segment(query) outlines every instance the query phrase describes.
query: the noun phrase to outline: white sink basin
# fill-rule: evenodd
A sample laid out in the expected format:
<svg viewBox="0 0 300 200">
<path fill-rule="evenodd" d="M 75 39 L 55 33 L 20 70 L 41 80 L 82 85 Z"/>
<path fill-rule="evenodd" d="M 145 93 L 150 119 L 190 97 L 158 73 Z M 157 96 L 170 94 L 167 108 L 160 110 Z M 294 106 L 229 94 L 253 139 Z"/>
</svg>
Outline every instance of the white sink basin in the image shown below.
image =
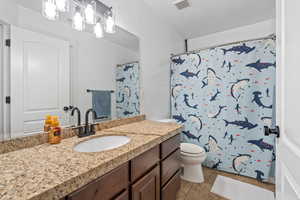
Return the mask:
<svg viewBox="0 0 300 200">
<path fill-rule="evenodd" d="M 101 137 L 93 138 L 89 140 L 82 142 L 76 145 L 75 144 L 74 150 L 78 152 L 99 152 L 112 149 L 117 148 L 126 144 L 130 142 L 130 138 L 126 136 L 103 136 Z"/>
</svg>

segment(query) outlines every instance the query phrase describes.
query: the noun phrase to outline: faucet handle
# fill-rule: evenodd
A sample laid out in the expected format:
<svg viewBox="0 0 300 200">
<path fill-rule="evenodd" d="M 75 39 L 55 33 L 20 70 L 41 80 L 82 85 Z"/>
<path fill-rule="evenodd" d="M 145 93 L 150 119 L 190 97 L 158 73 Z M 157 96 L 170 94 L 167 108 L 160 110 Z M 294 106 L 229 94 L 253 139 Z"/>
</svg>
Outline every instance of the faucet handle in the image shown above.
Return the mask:
<svg viewBox="0 0 300 200">
<path fill-rule="evenodd" d="M 84 127 L 82 126 L 77 126 L 72 128 L 75 132 L 76 130 L 75 134 L 79 137 L 81 137 L 84 133 Z"/>
<path fill-rule="evenodd" d="M 90 132 L 93 134 L 95 134 L 96 130 L 95 132 L 95 127 L 97 124 L 98 123 L 94 123 L 90 125 Z"/>
</svg>

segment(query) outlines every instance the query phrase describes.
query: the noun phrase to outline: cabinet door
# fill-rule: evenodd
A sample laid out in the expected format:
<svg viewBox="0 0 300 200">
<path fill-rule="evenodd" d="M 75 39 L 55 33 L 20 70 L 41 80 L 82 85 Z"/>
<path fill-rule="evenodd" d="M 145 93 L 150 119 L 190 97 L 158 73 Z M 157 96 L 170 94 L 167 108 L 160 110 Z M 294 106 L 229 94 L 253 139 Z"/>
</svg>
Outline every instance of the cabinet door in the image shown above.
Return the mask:
<svg viewBox="0 0 300 200">
<path fill-rule="evenodd" d="M 175 200 L 176 198 L 176 196 L 180 188 L 181 181 L 180 176 L 180 169 L 171 179 L 162 189 L 161 196 L 162 194 L 161 199 L 164 200 Z"/>
<path fill-rule="evenodd" d="M 135 183 L 132 187 L 132 200 L 160 200 L 160 173 L 159 166 L 157 166 L 147 174 Z"/>
</svg>

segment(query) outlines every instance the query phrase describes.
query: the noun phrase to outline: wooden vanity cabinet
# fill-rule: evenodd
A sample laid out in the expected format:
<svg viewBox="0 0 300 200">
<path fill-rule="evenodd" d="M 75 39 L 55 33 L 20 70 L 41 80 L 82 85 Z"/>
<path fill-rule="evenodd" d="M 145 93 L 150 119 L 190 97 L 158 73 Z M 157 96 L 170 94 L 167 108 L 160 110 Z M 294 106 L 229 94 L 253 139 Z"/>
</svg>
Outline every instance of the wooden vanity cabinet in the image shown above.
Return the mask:
<svg viewBox="0 0 300 200">
<path fill-rule="evenodd" d="M 80 189 L 68 195 L 67 199 L 70 200 L 104 200 L 119 199 L 123 200 L 127 199 L 125 198 L 126 194 L 122 196 L 115 198 L 116 196 L 127 189 L 129 185 L 129 164 L 128 162 L 115 169 L 110 172 L 86 185 Z"/>
<path fill-rule="evenodd" d="M 176 194 L 180 187 L 180 148 L 179 150 L 180 142 L 180 135 L 178 134 L 138 156 L 126 163 L 79 189 L 66 197 L 67 200 L 176 200 Z"/>
<path fill-rule="evenodd" d="M 159 166 L 157 166 L 131 186 L 133 187 L 132 188 L 131 190 L 132 192 L 132 200 L 160 200 L 160 173 Z"/>
</svg>

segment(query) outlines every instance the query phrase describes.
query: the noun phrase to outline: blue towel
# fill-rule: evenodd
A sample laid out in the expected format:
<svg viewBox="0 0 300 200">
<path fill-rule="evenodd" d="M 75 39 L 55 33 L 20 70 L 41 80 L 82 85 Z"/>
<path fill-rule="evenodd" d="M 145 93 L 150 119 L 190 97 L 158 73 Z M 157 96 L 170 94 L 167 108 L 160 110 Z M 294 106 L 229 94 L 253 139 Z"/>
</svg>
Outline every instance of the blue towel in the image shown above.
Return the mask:
<svg viewBox="0 0 300 200">
<path fill-rule="evenodd" d="M 97 115 L 97 118 L 104 117 L 102 116 L 107 116 L 107 119 L 111 119 L 111 91 L 107 91 L 93 90 L 92 93 L 92 105 Z"/>
</svg>

